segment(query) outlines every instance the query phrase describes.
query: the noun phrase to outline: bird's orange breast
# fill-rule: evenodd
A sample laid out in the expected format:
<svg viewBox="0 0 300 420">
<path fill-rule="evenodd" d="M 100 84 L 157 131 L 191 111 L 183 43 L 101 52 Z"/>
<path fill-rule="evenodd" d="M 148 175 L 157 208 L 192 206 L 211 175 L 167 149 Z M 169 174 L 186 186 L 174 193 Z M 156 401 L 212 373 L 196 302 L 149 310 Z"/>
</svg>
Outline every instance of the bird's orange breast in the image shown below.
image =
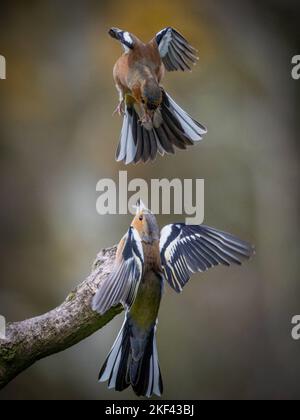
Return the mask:
<svg viewBox="0 0 300 420">
<path fill-rule="evenodd" d="M 138 91 L 143 81 L 148 78 L 155 78 L 159 84 L 164 75 L 164 68 L 157 46 L 152 42 L 147 44 L 139 43 L 133 50 L 126 54 L 123 54 L 117 61 L 114 67 L 113 74 L 116 84 L 124 90 L 128 90 L 138 97 L 140 97 L 140 92 Z"/>
</svg>

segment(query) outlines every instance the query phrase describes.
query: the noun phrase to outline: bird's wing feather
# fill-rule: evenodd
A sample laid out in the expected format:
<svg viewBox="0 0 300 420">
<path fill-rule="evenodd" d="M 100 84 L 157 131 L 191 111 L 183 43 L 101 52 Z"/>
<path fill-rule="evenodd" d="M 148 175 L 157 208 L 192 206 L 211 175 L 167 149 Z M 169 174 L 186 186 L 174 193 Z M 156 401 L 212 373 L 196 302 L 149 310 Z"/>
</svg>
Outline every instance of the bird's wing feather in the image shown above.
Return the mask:
<svg viewBox="0 0 300 420">
<path fill-rule="evenodd" d="M 232 264 L 241 264 L 243 260 L 248 259 L 254 254 L 254 248 L 249 244 L 239 239 L 232 235 L 204 225 L 197 226 L 181 224 L 172 224 L 164 227 L 161 232 L 160 247 L 161 259 L 164 272 L 166 279 L 172 288 L 177 292 L 181 292 L 193 273 L 205 271 L 220 264 L 228 266 Z"/>
<path fill-rule="evenodd" d="M 111 307 L 121 303 L 126 307 L 130 307 L 134 301 L 139 284 L 142 277 L 144 258 L 142 244 L 137 230 L 132 227 L 131 226 L 127 233 L 120 242 L 118 247 L 115 265 L 112 272 L 108 278 L 102 283 L 93 300 L 93 309 L 101 314 L 105 313 Z"/>
<path fill-rule="evenodd" d="M 173 28 L 167 27 L 156 34 L 155 38 L 157 43 L 160 55 L 167 71 L 175 71 L 179 70 L 183 71 L 187 70 L 191 70 L 191 65 L 196 63 L 198 59 L 197 52 L 180 33 Z"/>
</svg>

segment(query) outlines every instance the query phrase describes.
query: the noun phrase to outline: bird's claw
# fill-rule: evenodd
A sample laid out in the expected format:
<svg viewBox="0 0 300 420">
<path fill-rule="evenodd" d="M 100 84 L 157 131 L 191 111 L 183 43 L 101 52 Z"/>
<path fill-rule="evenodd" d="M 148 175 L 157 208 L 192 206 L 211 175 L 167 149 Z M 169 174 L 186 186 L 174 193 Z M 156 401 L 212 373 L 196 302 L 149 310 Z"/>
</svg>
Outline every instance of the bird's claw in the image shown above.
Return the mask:
<svg viewBox="0 0 300 420">
<path fill-rule="evenodd" d="M 149 113 L 145 112 L 143 116 L 139 119 L 141 120 L 139 120 L 142 125 L 144 125 L 144 124 L 152 122 L 152 117 Z"/>
<path fill-rule="evenodd" d="M 119 102 L 116 108 L 113 113 L 113 117 L 116 114 L 120 115 L 118 116 L 123 116 L 125 114 L 125 110 L 124 101 L 120 101 L 122 102 Z"/>
<path fill-rule="evenodd" d="M 142 126 L 148 130 L 151 130 L 153 127 L 153 118 L 151 114 L 147 113 L 145 113 L 140 119 L 139 121 Z"/>
</svg>

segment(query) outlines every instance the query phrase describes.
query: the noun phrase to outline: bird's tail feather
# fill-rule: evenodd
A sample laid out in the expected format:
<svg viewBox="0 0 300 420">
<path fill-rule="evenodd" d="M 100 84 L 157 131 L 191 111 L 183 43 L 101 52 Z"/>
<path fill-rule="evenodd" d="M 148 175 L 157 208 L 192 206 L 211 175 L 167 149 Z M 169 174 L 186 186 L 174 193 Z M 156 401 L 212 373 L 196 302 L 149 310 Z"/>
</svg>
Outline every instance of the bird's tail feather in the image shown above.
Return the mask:
<svg viewBox="0 0 300 420">
<path fill-rule="evenodd" d="M 106 360 L 99 374 L 99 381 L 102 382 L 108 381 L 108 388 L 114 388 L 118 391 L 122 391 L 128 387 L 130 383 L 127 376 L 127 366 L 128 360 L 130 356 L 130 335 L 128 325 L 125 321 L 118 335 Z"/>
<path fill-rule="evenodd" d="M 139 396 L 151 397 L 154 393 L 159 396 L 162 394 L 163 386 L 158 360 L 155 334 L 156 326 L 153 326 L 148 334 L 137 336 L 131 320 L 127 317 L 99 374 L 99 381 L 102 382 L 108 381 L 108 388 L 114 388 L 118 391 L 122 391 L 131 385 L 135 393 Z"/>
<path fill-rule="evenodd" d="M 162 89 L 163 98 L 160 110 L 155 112 L 160 112 L 159 124 L 153 124 L 149 127 L 142 124 L 137 111 L 134 106 L 127 106 L 125 112 L 121 134 L 116 156 L 117 161 L 122 161 L 126 164 L 132 163 L 145 162 L 155 159 L 158 153 L 162 155 L 165 153 L 170 154 L 176 153 L 174 147 L 184 150 L 189 146 L 201 140 L 203 136 L 207 131 L 205 127 L 196 121 L 190 116 Z"/>
</svg>

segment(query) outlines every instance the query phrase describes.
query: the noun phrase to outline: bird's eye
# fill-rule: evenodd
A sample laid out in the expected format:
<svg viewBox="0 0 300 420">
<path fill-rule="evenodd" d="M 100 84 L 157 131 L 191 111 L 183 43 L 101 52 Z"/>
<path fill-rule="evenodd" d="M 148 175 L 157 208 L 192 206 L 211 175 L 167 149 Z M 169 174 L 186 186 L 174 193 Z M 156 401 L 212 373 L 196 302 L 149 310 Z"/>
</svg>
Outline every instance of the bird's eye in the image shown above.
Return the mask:
<svg viewBox="0 0 300 420">
<path fill-rule="evenodd" d="M 143 217 L 142 214 L 139 218 L 140 221 L 143 221 Z"/>
<path fill-rule="evenodd" d="M 143 99 L 140 101 L 144 104 L 145 104 L 145 100 Z"/>
</svg>

